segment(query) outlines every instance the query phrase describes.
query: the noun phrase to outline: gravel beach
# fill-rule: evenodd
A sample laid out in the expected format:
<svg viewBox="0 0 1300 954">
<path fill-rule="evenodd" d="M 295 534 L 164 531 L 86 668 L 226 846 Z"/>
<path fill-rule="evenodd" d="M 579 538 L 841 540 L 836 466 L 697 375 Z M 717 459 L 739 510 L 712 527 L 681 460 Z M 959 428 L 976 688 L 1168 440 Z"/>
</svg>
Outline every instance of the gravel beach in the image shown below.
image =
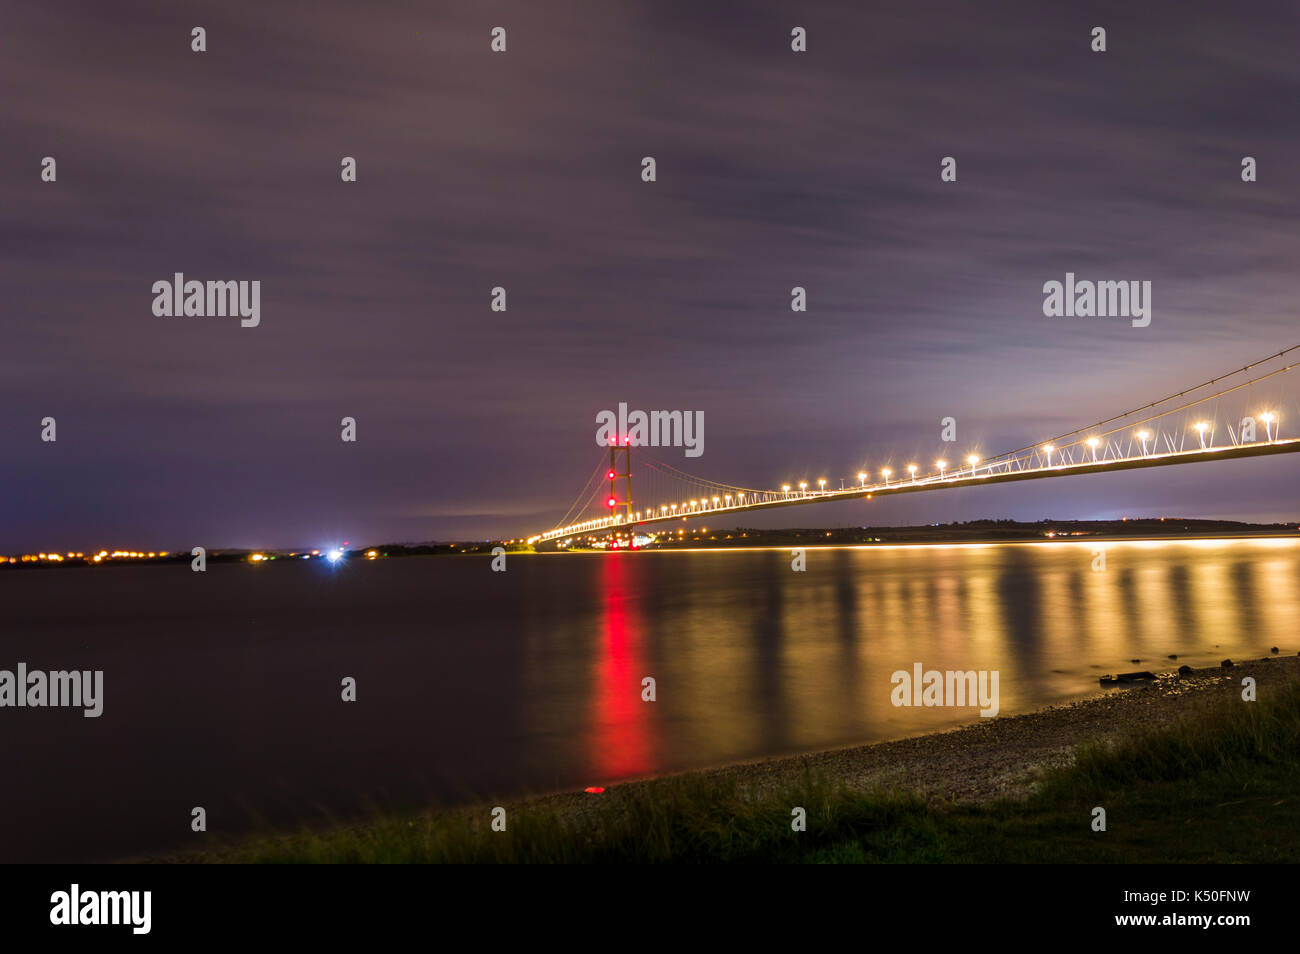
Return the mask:
<svg viewBox="0 0 1300 954">
<path fill-rule="evenodd" d="M 808 773 L 819 774 L 858 790 L 887 789 L 918 792 L 937 800 L 974 803 L 1027 794 L 1045 767 L 1067 764 L 1079 743 L 1118 739 L 1128 734 L 1166 725 L 1210 701 L 1241 693 L 1243 677 L 1255 677 L 1260 695 L 1272 687 L 1300 678 L 1300 656 L 1275 655 L 1222 667 L 1198 669 L 1179 676 L 1176 669 L 1156 673 L 1158 679 L 1124 688 L 1100 689 L 1098 697 L 1015 716 L 983 720 L 952 730 L 901 740 L 739 764 L 687 774 L 718 778 L 738 778 L 744 785 L 760 788 L 796 782 Z M 552 796 L 544 801 L 563 804 L 592 797 L 581 793 Z M 613 795 L 648 782 L 634 782 L 609 788 L 607 795 Z"/>
</svg>

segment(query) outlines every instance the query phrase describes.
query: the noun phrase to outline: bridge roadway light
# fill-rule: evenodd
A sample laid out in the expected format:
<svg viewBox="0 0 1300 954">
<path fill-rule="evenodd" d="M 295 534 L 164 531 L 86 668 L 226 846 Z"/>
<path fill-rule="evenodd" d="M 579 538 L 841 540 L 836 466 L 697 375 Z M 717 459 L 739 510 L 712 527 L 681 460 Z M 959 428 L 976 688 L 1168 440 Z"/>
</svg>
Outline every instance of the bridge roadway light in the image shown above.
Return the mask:
<svg viewBox="0 0 1300 954">
<path fill-rule="evenodd" d="M 1266 425 L 1266 432 L 1267 440 L 1271 443 L 1274 439 L 1272 433 L 1272 425 L 1276 418 L 1273 412 L 1264 412 L 1261 416 Z"/>
<path fill-rule="evenodd" d="M 936 466 L 938 467 L 940 474 L 940 480 L 944 479 L 944 472 L 947 465 L 947 461 L 943 459 L 936 460 Z"/>
<path fill-rule="evenodd" d="M 1142 444 L 1142 456 L 1147 456 L 1147 441 L 1151 438 L 1151 433 L 1147 430 L 1143 429 L 1143 430 L 1138 431 L 1137 435 Z"/>
<path fill-rule="evenodd" d="M 1087 446 L 1091 449 L 1092 457 L 1092 461 L 1096 464 L 1096 448 L 1100 445 L 1100 440 L 1095 437 L 1089 437 L 1086 442 Z"/>
<path fill-rule="evenodd" d="M 972 454 L 965 459 L 971 468 L 972 477 L 975 476 L 976 470 L 976 466 L 979 462 L 979 456 Z"/>
<path fill-rule="evenodd" d="M 788 484 L 782 484 L 782 491 L 788 496 L 791 490 L 791 486 Z"/>
<path fill-rule="evenodd" d="M 807 481 L 800 481 L 798 485 L 800 489 L 804 496 L 806 496 Z"/>
<path fill-rule="evenodd" d="M 891 468 L 883 468 L 881 472 L 885 482 L 886 487 L 888 487 L 888 480 L 892 473 Z"/>
<path fill-rule="evenodd" d="M 822 478 L 823 479 L 818 479 L 819 488 L 824 494 L 825 483 L 826 485 L 826 479 Z"/>
<path fill-rule="evenodd" d="M 1055 449 L 1054 445 L 1048 444 L 1043 447 L 1043 451 L 1045 452 L 1047 460 L 1047 467 L 1051 468 L 1051 456 Z"/>
<path fill-rule="evenodd" d="M 868 475 L 864 472 L 859 472 L 857 475 L 861 486 L 865 487 L 865 481 Z"/>
<path fill-rule="evenodd" d="M 911 480 L 914 485 L 915 482 L 915 477 L 917 469 L 917 465 L 913 464 L 908 464 L 907 468 L 911 476 Z"/>
<path fill-rule="evenodd" d="M 1202 450 L 1206 450 L 1205 437 L 1205 432 L 1208 427 L 1207 422 L 1201 421 L 1194 425 L 1195 430 L 1197 430 L 1200 440 L 1200 445 Z"/>
</svg>

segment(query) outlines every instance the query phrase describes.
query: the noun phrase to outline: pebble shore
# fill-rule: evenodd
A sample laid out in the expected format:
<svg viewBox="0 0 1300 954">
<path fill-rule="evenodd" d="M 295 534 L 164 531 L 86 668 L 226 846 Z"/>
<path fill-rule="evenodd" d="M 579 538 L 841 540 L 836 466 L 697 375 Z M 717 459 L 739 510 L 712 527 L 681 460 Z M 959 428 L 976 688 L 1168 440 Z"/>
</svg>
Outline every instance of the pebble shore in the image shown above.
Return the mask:
<svg viewBox="0 0 1300 954">
<path fill-rule="evenodd" d="M 1228 696 L 1240 696 L 1243 677 L 1255 677 L 1260 694 L 1270 687 L 1300 678 L 1300 656 L 1273 655 L 1224 667 L 1199 669 L 1180 675 L 1175 671 L 1157 673 L 1158 679 L 1124 688 L 1100 690 L 1097 697 L 1014 716 L 996 718 L 946 731 L 900 740 L 733 765 L 686 774 L 723 779 L 737 779 L 745 786 L 759 789 L 796 783 L 810 772 L 859 790 L 913 791 L 936 800 L 976 803 L 1028 794 L 1045 767 L 1068 764 L 1080 743 L 1115 740 L 1136 732 L 1167 725 L 1197 707 Z M 551 796 L 548 800 L 562 804 L 590 797 L 580 793 Z M 633 782 L 608 789 L 611 795 L 651 782 Z"/>
</svg>

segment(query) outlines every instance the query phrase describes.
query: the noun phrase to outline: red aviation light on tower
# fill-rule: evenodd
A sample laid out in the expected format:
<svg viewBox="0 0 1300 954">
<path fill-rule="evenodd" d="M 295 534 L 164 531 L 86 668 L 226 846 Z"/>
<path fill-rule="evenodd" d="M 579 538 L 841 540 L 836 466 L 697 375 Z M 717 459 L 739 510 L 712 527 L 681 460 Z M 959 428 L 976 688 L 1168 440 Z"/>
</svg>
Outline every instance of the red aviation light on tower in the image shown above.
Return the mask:
<svg viewBox="0 0 1300 954">
<path fill-rule="evenodd" d="M 607 472 L 607 478 L 611 480 L 616 477 L 615 471 L 611 470 Z"/>
<path fill-rule="evenodd" d="M 616 498 L 610 497 L 607 502 L 607 504 L 610 508 L 614 508 L 617 504 Z"/>
</svg>

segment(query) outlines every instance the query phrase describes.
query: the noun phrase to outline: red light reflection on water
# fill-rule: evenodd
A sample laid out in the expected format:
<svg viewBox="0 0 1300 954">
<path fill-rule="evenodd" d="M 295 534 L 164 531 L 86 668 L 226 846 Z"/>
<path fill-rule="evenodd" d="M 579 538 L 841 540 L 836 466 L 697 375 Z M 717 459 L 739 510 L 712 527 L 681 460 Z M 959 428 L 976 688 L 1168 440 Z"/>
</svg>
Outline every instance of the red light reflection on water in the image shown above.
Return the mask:
<svg viewBox="0 0 1300 954">
<path fill-rule="evenodd" d="M 619 553 L 602 556 L 601 595 L 603 607 L 600 636 L 596 646 L 598 656 L 592 672 L 595 680 L 590 734 L 590 757 L 593 775 L 602 778 L 614 778 L 648 773 L 654 770 L 651 707 L 657 703 L 641 701 L 642 679 L 649 674 L 641 654 L 641 622 L 629 592 L 638 575 L 635 556 Z"/>
</svg>

